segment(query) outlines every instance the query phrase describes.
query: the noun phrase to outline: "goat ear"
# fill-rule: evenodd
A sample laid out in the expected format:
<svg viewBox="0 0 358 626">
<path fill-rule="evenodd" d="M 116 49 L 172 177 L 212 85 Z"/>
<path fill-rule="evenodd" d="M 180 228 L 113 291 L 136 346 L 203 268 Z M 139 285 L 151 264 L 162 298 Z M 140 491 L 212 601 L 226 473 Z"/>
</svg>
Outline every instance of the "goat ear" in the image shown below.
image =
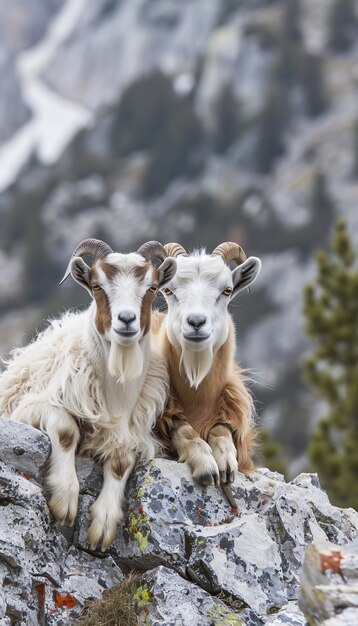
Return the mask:
<svg viewBox="0 0 358 626">
<path fill-rule="evenodd" d="M 74 257 L 70 263 L 70 271 L 72 276 L 75 281 L 87 289 L 92 296 L 92 292 L 90 286 L 90 270 L 89 266 L 85 263 L 81 257 Z"/>
<path fill-rule="evenodd" d="M 259 258 L 255 257 L 249 257 L 248 259 L 235 269 L 234 269 L 232 273 L 233 283 L 233 292 L 232 297 L 236 296 L 240 291 L 246 288 L 255 281 L 261 269 L 261 262 Z"/>
<path fill-rule="evenodd" d="M 159 278 L 159 288 L 161 288 L 171 281 L 175 274 L 177 269 L 177 263 L 175 259 L 171 257 L 167 257 L 164 261 L 157 269 Z"/>
</svg>

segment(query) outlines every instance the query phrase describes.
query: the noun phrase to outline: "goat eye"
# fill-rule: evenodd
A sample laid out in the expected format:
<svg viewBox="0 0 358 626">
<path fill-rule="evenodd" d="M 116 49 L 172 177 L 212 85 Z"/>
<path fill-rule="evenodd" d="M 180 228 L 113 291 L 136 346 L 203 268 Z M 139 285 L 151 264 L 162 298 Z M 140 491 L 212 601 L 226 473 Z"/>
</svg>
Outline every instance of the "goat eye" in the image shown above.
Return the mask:
<svg viewBox="0 0 358 626">
<path fill-rule="evenodd" d="M 164 291 L 165 295 L 169 296 L 172 295 L 173 295 L 173 293 L 169 288 L 165 288 Z"/>
<path fill-rule="evenodd" d="M 156 293 L 157 289 L 157 286 L 155 285 L 151 285 L 148 290 L 148 291 L 152 293 Z"/>
<path fill-rule="evenodd" d="M 231 295 L 233 290 L 231 288 L 227 288 L 222 292 L 224 296 L 228 296 L 227 297 Z"/>
<path fill-rule="evenodd" d="M 96 284 L 94 284 L 93 286 L 92 284 L 92 289 L 93 291 L 97 291 L 101 290 L 101 289 L 100 285 Z"/>
</svg>

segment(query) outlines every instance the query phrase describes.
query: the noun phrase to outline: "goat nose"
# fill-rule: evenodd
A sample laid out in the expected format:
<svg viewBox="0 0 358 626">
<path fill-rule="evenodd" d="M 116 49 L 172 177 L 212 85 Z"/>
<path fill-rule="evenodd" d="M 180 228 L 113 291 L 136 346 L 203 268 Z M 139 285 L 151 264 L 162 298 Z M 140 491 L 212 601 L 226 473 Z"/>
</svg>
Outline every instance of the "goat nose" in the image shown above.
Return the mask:
<svg viewBox="0 0 358 626">
<path fill-rule="evenodd" d="M 122 322 L 128 325 L 134 321 L 135 321 L 136 317 L 135 313 L 131 312 L 133 311 L 126 310 L 122 310 L 118 315 L 118 319 Z"/>
<path fill-rule="evenodd" d="M 193 314 L 187 317 L 187 322 L 196 329 L 198 329 L 206 323 L 206 317 L 202 315 L 197 314 Z"/>
</svg>

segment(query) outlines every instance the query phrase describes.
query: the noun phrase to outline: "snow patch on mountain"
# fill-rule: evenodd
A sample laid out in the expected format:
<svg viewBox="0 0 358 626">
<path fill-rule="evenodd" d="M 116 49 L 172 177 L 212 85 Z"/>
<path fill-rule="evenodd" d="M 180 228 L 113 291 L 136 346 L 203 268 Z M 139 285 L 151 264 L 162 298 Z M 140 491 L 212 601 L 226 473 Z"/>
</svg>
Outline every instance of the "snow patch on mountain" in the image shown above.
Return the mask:
<svg viewBox="0 0 358 626">
<path fill-rule="evenodd" d="M 62 46 L 71 33 L 85 7 L 86 0 L 68 0 L 51 24 L 43 40 L 34 47 L 24 51 L 18 56 L 17 69 L 21 84 L 25 101 L 32 113 L 31 119 L 16 134 L 0 147 L 0 191 L 13 182 L 20 169 L 32 154 L 36 153 L 41 161 L 49 164 L 55 162 L 68 142 L 79 129 L 90 124 L 92 120 L 92 115 L 86 107 L 70 101 L 51 90 L 42 80 L 41 73 L 54 56 L 58 48 Z"/>
</svg>

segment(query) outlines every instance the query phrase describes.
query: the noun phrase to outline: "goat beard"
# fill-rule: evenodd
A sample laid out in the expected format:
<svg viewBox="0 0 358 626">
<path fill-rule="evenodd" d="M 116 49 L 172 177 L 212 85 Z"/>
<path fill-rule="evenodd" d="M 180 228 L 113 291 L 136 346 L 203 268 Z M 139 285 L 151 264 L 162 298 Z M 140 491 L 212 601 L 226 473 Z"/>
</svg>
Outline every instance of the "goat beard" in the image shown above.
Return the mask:
<svg viewBox="0 0 358 626">
<path fill-rule="evenodd" d="M 209 372 L 211 368 L 213 360 L 213 347 L 208 347 L 199 352 L 189 350 L 185 348 L 182 349 L 180 364 L 180 372 L 185 374 L 188 380 L 190 387 L 197 389 Z"/>
<path fill-rule="evenodd" d="M 142 373 L 143 369 L 143 355 L 140 346 L 138 342 L 128 346 L 122 346 L 112 341 L 111 344 L 109 356 L 108 367 L 110 375 L 117 379 L 117 382 L 124 383 L 129 380 L 132 380 L 139 377 Z"/>
</svg>

